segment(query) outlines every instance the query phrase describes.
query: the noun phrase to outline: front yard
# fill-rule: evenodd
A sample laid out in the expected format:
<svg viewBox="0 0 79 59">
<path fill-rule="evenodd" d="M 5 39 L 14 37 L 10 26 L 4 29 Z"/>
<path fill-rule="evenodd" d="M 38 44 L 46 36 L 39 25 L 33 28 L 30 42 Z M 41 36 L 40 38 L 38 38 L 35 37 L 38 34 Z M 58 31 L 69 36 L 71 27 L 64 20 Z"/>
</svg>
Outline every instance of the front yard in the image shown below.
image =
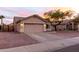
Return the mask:
<svg viewBox="0 0 79 59">
<path fill-rule="evenodd" d="M 33 39 L 27 35 L 19 33 L 9 32 L 0 32 L 0 49 L 8 48 L 21 46 L 34 44 L 38 43 L 38 41 Z"/>
</svg>

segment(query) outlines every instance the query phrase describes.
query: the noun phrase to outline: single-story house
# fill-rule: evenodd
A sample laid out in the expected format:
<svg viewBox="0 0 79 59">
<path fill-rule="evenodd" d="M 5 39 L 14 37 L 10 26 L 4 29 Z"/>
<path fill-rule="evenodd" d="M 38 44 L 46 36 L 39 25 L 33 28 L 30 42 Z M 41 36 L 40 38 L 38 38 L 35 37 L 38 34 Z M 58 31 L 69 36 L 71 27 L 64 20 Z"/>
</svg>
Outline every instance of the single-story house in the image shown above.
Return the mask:
<svg viewBox="0 0 79 59">
<path fill-rule="evenodd" d="M 63 22 L 61 22 L 61 24 L 57 26 L 58 30 L 67 30 L 72 29 L 72 25 L 71 20 L 63 20 Z M 71 24 L 70 25 L 70 23 L 71 23 Z"/>
<path fill-rule="evenodd" d="M 64 20 L 61 24 L 57 26 L 58 30 L 75 30 L 76 29 L 75 22 L 74 24 L 73 20 Z"/>
<path fill-rule="evenodd" d="M 27 33 L 30 32 L 41 32 L 46 31 L 46 24 L 45 20 L 41 17 L 37 15 L 31 15 L 33 16 L 25 17 L 14 17 L 14 31 Z"/>
</svg>

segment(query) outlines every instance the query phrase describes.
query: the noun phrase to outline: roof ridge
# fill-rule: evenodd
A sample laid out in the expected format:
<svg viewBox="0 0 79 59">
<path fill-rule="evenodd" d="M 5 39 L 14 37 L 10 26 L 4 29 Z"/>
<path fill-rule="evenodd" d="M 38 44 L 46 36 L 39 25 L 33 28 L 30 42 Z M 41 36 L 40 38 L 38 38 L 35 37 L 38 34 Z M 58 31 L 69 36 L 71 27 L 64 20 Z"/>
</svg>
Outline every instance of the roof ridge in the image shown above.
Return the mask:
<svg viewBox="0 0 79 59">
<path fill-rule="evenodd" d="M 36 17 L 41 18 L 39 19 L 45 22 L 46 22 L 45 19 L 37 14 L 35 14 L 25 17 L 23 18 L 25 19 L 19 20 L 15 23 L 17 23 L 21 21 L 25 20 L 31 17 Z"/>
</svg>

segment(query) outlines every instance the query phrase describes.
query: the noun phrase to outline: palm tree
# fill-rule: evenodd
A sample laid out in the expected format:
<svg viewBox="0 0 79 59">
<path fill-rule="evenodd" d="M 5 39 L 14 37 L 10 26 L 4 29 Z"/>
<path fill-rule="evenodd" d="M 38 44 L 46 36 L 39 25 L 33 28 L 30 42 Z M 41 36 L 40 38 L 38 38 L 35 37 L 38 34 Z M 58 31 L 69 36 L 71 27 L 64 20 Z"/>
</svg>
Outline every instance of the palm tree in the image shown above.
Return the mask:
<svg viewBox="0 0 79 59">
<path fill-rule="evenodd" d="M 57 26 L 61 24 L 64 18 L 65 20 L 66 17 L 70 17 L 72 15 L 71 11 L 64 11 L 66 12 L 61 11 L 58 9 L 59 10 L 51 11 L 44 13 L 45 18 L 46 18 L 51 25 L 52 26 L 54 27 L 55 31 L 57 31 Z"/>
<path fill-rule="evenodd" d="M 3 29 L 3 18 L 6 18 L 2 15 L 0 15 L 1 23 L 1 32 Z"/>
</svg>

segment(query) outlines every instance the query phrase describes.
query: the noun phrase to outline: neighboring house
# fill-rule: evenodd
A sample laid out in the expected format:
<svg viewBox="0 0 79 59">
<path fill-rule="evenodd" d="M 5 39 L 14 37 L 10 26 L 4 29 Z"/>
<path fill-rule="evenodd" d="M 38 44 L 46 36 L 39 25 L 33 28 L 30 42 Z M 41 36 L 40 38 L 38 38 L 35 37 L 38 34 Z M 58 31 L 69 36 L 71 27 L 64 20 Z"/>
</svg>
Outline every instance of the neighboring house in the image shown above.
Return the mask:
<svg viewBox="0 0 79 59">
<path fill-rule="evenodd" d="M 26 33 L 31 32 L 41 32 L 46 31 L 46 24 L 45 20 L 41 17 L 37 15 L 31 15 L 33 16 L 25 17 L 14 17 L 14 31 L 18 32 L 22 32 Z"/>
<path fill-rule="evenodd" d="M 4 32 L 8 32 L 8 28 L 9 30 L 8 25 L 4 24 L 3 24 L 3 28 L 2 31 Z"/>
<path fill-rule="evenodd" d="M 2 31 L 5 32 L 13 32 L 14 30 L 13 31 L 14 28 L 13 23 L 9 24 L 5 25 L 7 24 L 3 24 Z"/>
<path fill-rule="evenodd" d="M 64 20 L 61 24 L 57 26 L 58 30 L 67 30 L 73 26 L 70 26 L 70 22 L 72 21 L 69 20 Z M 69 27 L 69 28 L 68 29 L 68 27 Z"/>
<path fill-rule="evenodd" d="M 72 21 L 74 26 L 74 30 L 75 30 L 79 31 L 79 21 L 74 20 Z"/>
<path fill-rule="evenodd" d="M 70 30 L 74 29 L 74 25 L 72 21 L 73 20 L 63 20 L 63 22 L 57 26 L 57 31 L 69 30 L 72 29 Z M 54 32 L 55 28 L 52 26 L 51 25 L 48 21 L 47 21 L 46 25 L 47 24 L 46 28 L 47 26 L 46 30 L 48 31 L 52 31 L 53 30 Z"/>
<path fill-rule="evenodd" d="M 75 25 L 73 21 L 74 20 L 64 20 L 59 26 L 58 24 L 58 29 L 63 30 L 75 30 Z"/>
<path fill-rule="evenodd" d="M 73 21 L 71 20 L 63 20 L 63 22 L 59 25 L 57 27 L 57 31 L 70 30 L 75 30 L 76 28 L 76 27 Z M 50 24 L 50 30 L 52 28 Z M 54 28 L 53 29 L 54 31 Z"/>
</svg>

